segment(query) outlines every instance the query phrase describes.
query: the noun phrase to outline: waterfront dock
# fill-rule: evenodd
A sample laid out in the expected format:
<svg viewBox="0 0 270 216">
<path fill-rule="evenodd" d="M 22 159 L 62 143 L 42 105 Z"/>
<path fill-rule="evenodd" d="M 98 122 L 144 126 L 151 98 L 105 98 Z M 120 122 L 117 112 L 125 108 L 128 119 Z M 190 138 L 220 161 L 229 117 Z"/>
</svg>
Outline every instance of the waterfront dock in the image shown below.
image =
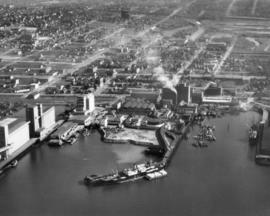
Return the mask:
<svg viewBox="0 0 270 216">
<path fill-rule="evenodd" d="M 161 162 L 162 166 L 163 164 L 166 168 L 169 164 L 174 154 L 180 143 L 187 131 L 190 126 L 191 123 L 188 123 L 187 125 L 182 128 L 181 133 L 180 135 L 176 135 L 171 133 L 167 134 L 174 140 L 170 143 L 169 143 L 165 136 L 166 136 L 166 132 L 163 127 L 157 132 L 161 135 L 159 135 L 160 142 L 166 147 L 165 153 Z"/>
<path fill-rule="evenodd" d="M 10 156 L 7 159 L 0 162 L 0 170 L 3 171 L 11 162 L 15 160 L 28 149 L 38 141 L 38 138 L 33 138 L 31 139 L 18 149 Z"/>
<path fill-rule="evenodd" d="M 256 148 L 256 154 L 255 159 L 256 163 L 263 165 L 270 165 L 270 141 L 269 143 L 270 135 L 270 127 L 266 127 L 268 126 L 264 123 L 262 121 L 259 126 L 258 136 L 258 140 Z"/>
</svg>

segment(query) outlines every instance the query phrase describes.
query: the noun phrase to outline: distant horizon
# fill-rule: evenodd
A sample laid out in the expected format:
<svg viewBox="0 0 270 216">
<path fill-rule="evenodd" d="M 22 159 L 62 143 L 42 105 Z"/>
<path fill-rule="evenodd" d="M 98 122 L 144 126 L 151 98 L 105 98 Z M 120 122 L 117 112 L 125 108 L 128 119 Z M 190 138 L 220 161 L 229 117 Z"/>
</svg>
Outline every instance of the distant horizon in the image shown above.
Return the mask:
<svg viewBox="0 0 270 216">
<path fill-rule="evenodd" d="M 163 4 L 174 3 L 172 4 L 179 3 L 177 4 L 185 2 L 187 0 L 135 0 L 137 1 L 131 0 L 84 0 L 0 0 L 0 5 L 11 5 L 20 6 L 24 5 L 25 6 L 30 5 L 28 6 L 39 5 L 47 5 L 60 4 L 79 3 L 98 4 L 96 3 L 102 4 L 102 3 L 106 4 L 111 3 L 125 3 L 130 4 L 128 3 L 143 4 L 147 4 L 152 3 L 159 4 Z"/>
</svg>

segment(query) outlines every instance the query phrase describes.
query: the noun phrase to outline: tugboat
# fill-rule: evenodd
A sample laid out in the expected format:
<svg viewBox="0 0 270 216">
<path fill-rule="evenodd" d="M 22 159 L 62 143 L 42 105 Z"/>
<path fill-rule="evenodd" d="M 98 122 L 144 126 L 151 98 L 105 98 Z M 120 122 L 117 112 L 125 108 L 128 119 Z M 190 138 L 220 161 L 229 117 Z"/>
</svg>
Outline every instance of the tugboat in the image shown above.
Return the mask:
<svg viewBox="0 0 270 216">
<path fill-rule="evenodd" d="M 164 155 L 165 153 L 165 152 L 164 148 L 153 146 L 148 147 L 145 151 L 144 150 L 145 154 L 160 156 L 160 157 Z"/>
</svg>

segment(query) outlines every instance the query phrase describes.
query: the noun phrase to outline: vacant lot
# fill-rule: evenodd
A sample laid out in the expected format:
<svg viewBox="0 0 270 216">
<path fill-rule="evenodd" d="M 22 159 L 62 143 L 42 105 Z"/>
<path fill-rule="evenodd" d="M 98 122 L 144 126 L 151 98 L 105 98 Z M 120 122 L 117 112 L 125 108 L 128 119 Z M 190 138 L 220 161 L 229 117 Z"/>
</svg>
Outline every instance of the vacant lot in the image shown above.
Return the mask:
<svg viewBox="0 0 270 216">
<path fill-rule="evenodd" d="M 155 131 L 144 130 L 140 130 L 132 129 L 125 128 L 124 131 L 121 131 L 117 133 L 111 133 L 108 137 L 109 139 L 113 139 L 118 140 L 118 139 L 125 140 L 130 140 L 142 142 L 147 142 L 151 143 L 155 145 L 158 145 L 158 142 L 155 133 Z"/>
</svg>

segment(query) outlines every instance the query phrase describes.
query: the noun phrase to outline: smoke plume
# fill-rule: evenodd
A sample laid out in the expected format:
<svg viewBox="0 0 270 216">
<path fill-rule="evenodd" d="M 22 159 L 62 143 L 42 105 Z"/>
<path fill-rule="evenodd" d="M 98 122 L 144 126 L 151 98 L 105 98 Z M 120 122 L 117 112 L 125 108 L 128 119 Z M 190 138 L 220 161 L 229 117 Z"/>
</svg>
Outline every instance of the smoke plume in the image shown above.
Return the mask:
<svg viewBox="0 0 270 216">
<path fill-rule="evenodd" d="M 171 80 L 165 72 L 162 66 L 158 66 L 153 69 L 154 75 L 157 79 L 159 81 L 160 81 L 165 88 L 168 88 L 175 92 L 176 92 L 176 90 L 174 86 L 175 86 L 172 78 Z"/>
<path fill-rule="evenodd" d="M 147 63 L 149 68 L 153 68 L 154 77 L 159 81 L 160 81 L 163 86 L 163 87 L 168 88 L 175 92 L 176 92 L 175 86 L 177 85 L 181 77 L 180 75 L 176 74 L 172 75 L 166 72 L 163 67 L 161 61 L 161 57 L 159 49 L 155 48 L 152 48 L 156 46 L 151 46 L 151 48 L 144 50 L 144 58 Z M 143 39 L 146 44 L 157 45 L 160 40 L 161 40 L 161 36 L 159 35 L 147 35 L 148 37 L 143 38 Z"/>
</svg>

